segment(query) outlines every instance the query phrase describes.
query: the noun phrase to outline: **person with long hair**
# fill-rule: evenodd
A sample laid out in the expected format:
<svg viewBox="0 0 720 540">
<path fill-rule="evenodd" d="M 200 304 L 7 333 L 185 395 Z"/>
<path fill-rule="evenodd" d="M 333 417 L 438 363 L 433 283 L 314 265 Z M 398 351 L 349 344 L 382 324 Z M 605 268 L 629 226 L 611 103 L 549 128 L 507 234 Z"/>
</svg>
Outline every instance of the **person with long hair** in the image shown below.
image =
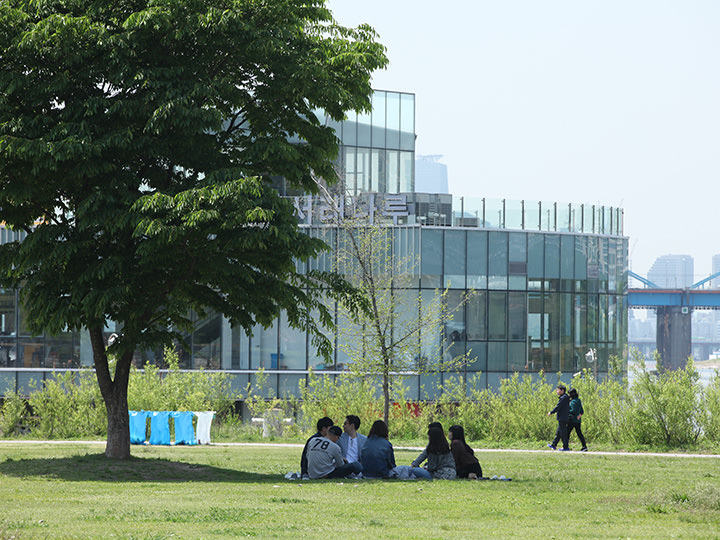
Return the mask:
<svg viewBox="0 0 720 540">
<path fill-rule="evenodd" d="M 388 478 L 390 475 L 390 471 L 394 469 L 396 465 L 392 444 L 388 441 L 389 433 L 387 425 L 383 420 L 376 420 L 372 425 L 367 438 L 362 449 L 360 456 L 361 463 L 363 467 L 363 476 L 371 478 Z"/>
<path fill-rule="evenodd" d="M 574 428 L 582 445 L 581 451 L 585 452 L 588 450 L 586 442 L 581 429 L 581 419 L 584 412 L 583 406 L 578 394 L 577 390 L 573 388 L 569 392 L 570 401 L 569 406 L 569 417 L 567 425 L 568 439 Z"/>
<path fill-rule="evenodd" d="M 467 443 L 465 439 L 464 428 L 459 425 L 454 425 L 449 428 L 451 451 L 455 461 L 456 473 L 458 478 L 464 478 L 475 479 L 482 478 L 482 469 L 477 458 L 474 454 L 473 450 Z"/>
<path fill-rule="evenodd" d="M 435 426 L 428 428 L 428 444 L 425 450 L 412 463 L 412 467 L 419 467 L 424 460 L 427 459 L 427 470 L 433 479 L 456 479 L 455 461 L 442 428 Z"/>
</svg>

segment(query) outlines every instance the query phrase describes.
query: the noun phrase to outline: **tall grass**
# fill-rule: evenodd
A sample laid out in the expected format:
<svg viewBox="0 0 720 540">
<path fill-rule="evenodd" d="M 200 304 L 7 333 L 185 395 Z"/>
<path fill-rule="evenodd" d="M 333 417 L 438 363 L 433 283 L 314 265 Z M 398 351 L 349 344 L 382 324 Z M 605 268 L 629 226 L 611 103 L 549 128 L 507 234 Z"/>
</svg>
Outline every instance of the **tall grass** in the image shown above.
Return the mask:
<svg viewBox="0 0 720 540">
<path fill-rule="evenodd" d="M 273 425 L 272 438 L 299 439 L 313 430 L 316 419 L 327 415 L 339 423 L 347 414 L 357 414 L 362 420 L 360 431 L 366 433 L 373 421 L 383 415 L 378 381 L 371 377 L 361 378 L 348 373 L 335 376 L 311 372 L 306 382 L 301 383 L 299 400 L 265 399 L 272 393 L 267 385 L 268 378 L 261 370 L 242 395 L 233 395 L 227 375 L 220 373 L 180 372 L 172 351 L 166 351 L 170 369 L 165 373 L 150 365 L 132 374 L 128 396 L 130 409 L 161 410 L 215 410 L 218 414 L 216 434 L 225 439 L 244 440 L 263 436 L 262 428 L 243 424 L 232 408 L 237 398 L 243 400 L 250 415 Z M 583 429 L 590 444 L 631 447 L 676 448 L 720 447 L 720 373 L 716 373 L 707 387 L 703 387 L 691 359 L 682 371 L 650 371 L 636 352 L 630 384 L 623 363 L 617 359 L 612 362 L 608 376 L 599 381 L 588 369 L 563 383 L 577 389 L 584 404 Z M 557 396 L 543 374 L 536 376 L 515 374 L 503 382 L 497 391 L 476 389 L 478 380 L 446 376 L 441 397 L 436 400 L 418 403 L 408 400 L 408 387 L 401 377 L 393 380 L 390 425 L 392 438 L 407 441 L 423 441 L 429 422 L 440 421 L 446 428 L 453 424 L 463 424 L 468 440 L 491 442 L 496 445 L 534 443 L 552 438 L 555 422 L 546 415 L 556 402 Z M 105 435 L 106 426 L 105 410 L 92 370 L 59 375 L 34 391 L 27 399 L 17 396 L 8 397 L 0 410 L 0 435 L 11 436 L 22 428 L 33 436 L 47 438 L 74 438 Z M 290 426 L 282 420 L 288 417 L 295 418 Z"/>
</svg>

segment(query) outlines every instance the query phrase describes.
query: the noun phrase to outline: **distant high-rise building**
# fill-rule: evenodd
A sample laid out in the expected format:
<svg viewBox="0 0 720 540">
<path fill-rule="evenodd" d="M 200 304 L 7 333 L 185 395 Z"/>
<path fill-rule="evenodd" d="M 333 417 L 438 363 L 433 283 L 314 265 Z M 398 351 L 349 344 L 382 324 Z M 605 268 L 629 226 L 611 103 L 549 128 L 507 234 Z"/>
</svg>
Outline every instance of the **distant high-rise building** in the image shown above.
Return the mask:
<svg viewBox="0 0 720 540">
<path fill-rule="evenodd" d="M 650 281 L 663 288 L 684 288 L 688 287 L 694 283 L 694 261 L 691 255 L 665 255 L 656 259 L 649 271 L 647 276 Z"/>
<path fill-rule="evenodd" d="M 448 178 L 447 165 L 439 162 L 443 155 L 421 155 L 416 157 L 415 164 L 415 192 L 420 193 L 435 193 L 448 194 Z"/>
<path fill-rule="evenodd" d="M 720 272 L 720 254 L 717 254 L 712 257 L 712 274 L 716 274 L 716 273 Z M 711 288 L 720 288 L 720 278 L 716 278 L 711 281 Z"/>
</svg>

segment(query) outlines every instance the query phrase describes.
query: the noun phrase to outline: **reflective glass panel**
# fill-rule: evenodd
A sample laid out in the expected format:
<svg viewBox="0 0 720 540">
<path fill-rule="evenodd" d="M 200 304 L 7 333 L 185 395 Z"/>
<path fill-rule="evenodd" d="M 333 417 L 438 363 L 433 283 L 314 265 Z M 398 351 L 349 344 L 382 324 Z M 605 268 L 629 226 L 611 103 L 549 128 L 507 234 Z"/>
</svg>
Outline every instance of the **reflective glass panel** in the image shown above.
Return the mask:
<svg viewBox="0 0 720 540">
<path fill-rule="evenodd" d="M 503 292 L 488 292 L 488 336 L 491 340 L 496 339 L 503 340 L 507 339 L 507 293 Z"/>
<path fill-rule="evenodd" d="M 526 353 L 526 346 L 524 342 L 510 342 L 508 345 L 508 372 L 524 372 L 528 370 L 529 366 Z"/>
<path fill-rule="evenodd" d="M 487 342 L 481 341 L 467 341 L 468 361 L 466 365 L 466 371 L 470 372 L 487 371 Z"/>
<path fill-rule="evenodd" d="M 410 152 L 400 152 L 400 168 L 399 181 L 400 179 L 399 190 L 400 193 L 408 193 L 414 191 L 413 178 L 414 180 L 414 153 Z"/>
<path fill-rule="evenodd" d="M 384 148 L 386 143 L 386 92 L 380 91 L 375 91 L 372 97 L 372 146 L 376 148 Z"/>
<path fill-rule="evenodd" d="M 398 193 L 400 184 L 400 156 L 398 151 L 387 151 L 387 193 Z"/>
<path fill-rule="evenodd" d="M 469 298 L 466 305 L 467 319 L 467 335 L 469 340 L 483 340 L 487 338 L 486 324 L 487 316 L 486 318 L 487 309 L 486 305 L 487 299 L 487 293 L 484 291 L 475 291 Z"/>
<path fill-rule="evenodd" d="M 467 286 L 470 288 L 487 288 L 487 232 L 483 231 L 468 231 L 467 242 Z"/>
<path fill-rule="evenodd" d="M 4 289 L 0 289 L 0 335 L 5 336 L 12 336 L 16 334 L 16 294 L 14 290 Z"/>
<path fill-rule="evenodd" d="M 422 229 L 421 243 L 421 284 L 423 288 L 438 288 L 442 287 L 442 266 L 443 260 L 442 255 L 442 231 L 435 229 L 428 229 Z"/>
<path fill-rule="evenodd" d="M 445 278 L 444 283 L 445 287 L 452 288 L 465 288 L 466 262 L 466 236 L 464 231 L 460 230 L 447 230 L 445 234 L 444 265 Z"/>
<path fill-rule="evenodd" d="M 488 372 L 507 372 L 507 342 L 492 342 L 492 341 L 488 343 Z"/>
<path fill-rule="evenodd" d="M 347 117 L 345 121 L 343 121 L 343 141 L 345 145 L 353 146 L 357 146 L 357 113 L 353 111 L 346 112 Z"/>
<path fill-rule="evenodd" d="M 508 259 L 508 234 L 504 232 L 489 232 L 489 239 L 488 281 L 488 287 L 492 289 L 507 289 Z"/>
<path fill-rule="evenodd" d="M 281 316 L 280 329 L 280 353 L 278 359 L 278 369 L 291 369 L 293 370 L 306 368 L 306 331 L 302 329 L 298 329 L 290 327 L 287 315 L 284 311 Z"/>
<path fill-rule="evenodd" d="M 278 339 L 277 330 L 278 326 L 275 322 L 271 327 L 266 329 L 259 325 L 256 325 L 253 330 L 253 335 L 251 339 L 251 369 L 263 368 L 268 370 L 273 369 L 278 369 Z"/>
<path fill-rule="evenodd" d="M 372 149 L 371 170 L 371 191 L 376 191 L 380 193 L 386 192 L 387 186 L 387 172 L 386 151 L 379 149 Z"/>
<path fill-rule="evenodd" d="M 391 92 L 387 92 L 387 112 L 386 116 L 387 128 L 386 140 L 387 148 L 394 149 L 400 149 L 400 98 L 399 94 Z"/>
<path fill-rule="evenodd" d="M 400 148 L 403 150 L 414 150 L 415 146 L 415 132 L 414 134 L 415 124 L 414 95 L 410 94 L 401 94 L 401 135 Z"/>
<path fill-rule="evenodd" d="M 521 292 L 510 292 L 508 295 L 508 331 L 510 340 L 520 340 L 525 341 L 526 337 L 527 303 L 526 294 Z"/>
<path fill-rule="evenodd" d="M 197 322 L 193 334 L 192 346 L 193 356 L 193 369 L 219 369 L 221 365 L 222 350 L 221 319 L 221 315 L 215 313 Z"/>
</svg>

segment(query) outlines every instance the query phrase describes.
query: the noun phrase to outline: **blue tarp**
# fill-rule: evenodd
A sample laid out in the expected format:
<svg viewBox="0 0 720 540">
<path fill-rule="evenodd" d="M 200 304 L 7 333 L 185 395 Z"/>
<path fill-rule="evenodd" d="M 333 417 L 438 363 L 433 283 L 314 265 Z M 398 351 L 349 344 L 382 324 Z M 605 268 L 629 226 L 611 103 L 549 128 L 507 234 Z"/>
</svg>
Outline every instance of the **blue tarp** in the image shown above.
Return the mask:
<svg viewBox="0 0 720 540">
<path fill-rule="evenodd" d="M 193 424 L 194 413 L 186 410 L 181 412 L 172 412 L 171 415 L 174 420 L 175 436 L 175 444 L 195 445 L 197 442 L 194 431 Z"/>
<path fill-rule="evenodd" d="M 170 413 L 167 411 L 151 411 L 150 438 L 149 443 L 153 445 L 170 445 L 170 436 L 169 421 Z"/>
<path fill-rule="evenodd" d="M 129 411 L 130 444 L 144 444 L 147 438 L 147 418 L 149 413 L 146 411 Z"/>
</svg>

